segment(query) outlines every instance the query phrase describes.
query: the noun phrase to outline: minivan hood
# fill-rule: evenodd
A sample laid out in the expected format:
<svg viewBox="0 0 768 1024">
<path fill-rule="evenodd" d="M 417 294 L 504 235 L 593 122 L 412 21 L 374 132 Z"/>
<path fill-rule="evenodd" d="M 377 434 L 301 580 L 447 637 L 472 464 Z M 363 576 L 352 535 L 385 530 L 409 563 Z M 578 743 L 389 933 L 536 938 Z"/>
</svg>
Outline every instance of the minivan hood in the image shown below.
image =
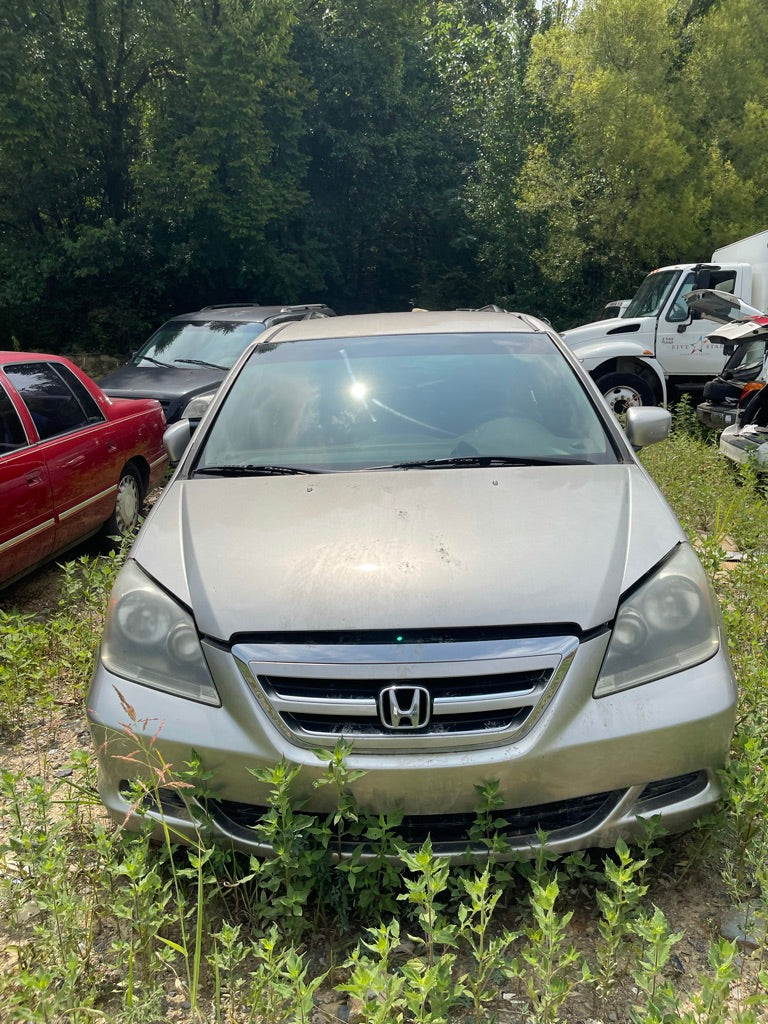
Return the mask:
<svg viewBox="0 0 768 1024">
<path fill-rule="evenodd" d="M 613 619 L 620 595 L 684 538 L 670 510 L 641 467 L 632 464 L 606 466 L 470 468 L 325 474 L 316 476 L 176 479 L 169 484 L 141 530 L 131 555 L 156 581 L 192 609 L 200 632 L 225 641 L 237 634 L 260 632 L 470 627 L 576 623 L 584 631 Z"/>
</svg>

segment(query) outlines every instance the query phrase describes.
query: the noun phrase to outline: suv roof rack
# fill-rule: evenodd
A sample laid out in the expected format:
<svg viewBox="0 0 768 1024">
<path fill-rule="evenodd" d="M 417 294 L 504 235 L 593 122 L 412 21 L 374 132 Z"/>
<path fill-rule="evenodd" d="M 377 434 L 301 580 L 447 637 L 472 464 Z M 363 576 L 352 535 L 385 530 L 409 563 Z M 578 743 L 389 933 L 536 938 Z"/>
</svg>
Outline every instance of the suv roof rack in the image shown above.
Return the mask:
<svg viewBox="0 0 768 1024">
<path fill-rule="evenodd" d="M 325 303 L 316 303 L 314 304 L 308 304 L 288 305 L 281 307 L 281 312 L 288 312 L 308 310 L 324 310 L 329 308 Z"/>
<path fill-rule="evenodd" d="M 203 306 L 200 311 L 249 307 L 254 307 L 258 308 L 261 304 L 257 302 L 236 302 L 231 303 L 226 303 Z"/>
<path fill-rule="evenodd" d="M 244 308 L 271 308 L 257 302 L 247 302 L 233 302 L 207 305 L 201 308 L 198 312 Z M 270 307 L 277 308 L 281 314 L 283 313 L 318 310 L 326 310 L 330 308 L 324 303 L 315 303 L 313 304 L 293 304 Z"/>
<path fill-rule="evenodd" d="M 509 311 L 495 304 L 487 304 L 480 307 L 463 307 L 457 308 L 456 312 L 486 312 L 507 313 Z"/>
</svg>

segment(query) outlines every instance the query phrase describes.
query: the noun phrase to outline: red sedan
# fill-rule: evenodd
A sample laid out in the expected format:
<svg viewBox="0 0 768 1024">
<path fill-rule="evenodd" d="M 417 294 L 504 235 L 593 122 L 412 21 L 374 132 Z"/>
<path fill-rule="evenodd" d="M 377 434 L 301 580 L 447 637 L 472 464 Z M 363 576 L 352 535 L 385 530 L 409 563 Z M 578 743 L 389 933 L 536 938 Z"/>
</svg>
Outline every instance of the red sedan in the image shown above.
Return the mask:
<svg viewBox="0 0 768 1024">
<path fill-rule="evenodd" d="M 144 494 L 162 478 L 168 463 L 162 440 L 166 422 L 157 400 L 109 399 L 88 376 L 64 357 L 30 353 L 0 352 L 0 587 L 7 584 L 93 534 L 124 535 L 137 526 Z"/>
</svg>

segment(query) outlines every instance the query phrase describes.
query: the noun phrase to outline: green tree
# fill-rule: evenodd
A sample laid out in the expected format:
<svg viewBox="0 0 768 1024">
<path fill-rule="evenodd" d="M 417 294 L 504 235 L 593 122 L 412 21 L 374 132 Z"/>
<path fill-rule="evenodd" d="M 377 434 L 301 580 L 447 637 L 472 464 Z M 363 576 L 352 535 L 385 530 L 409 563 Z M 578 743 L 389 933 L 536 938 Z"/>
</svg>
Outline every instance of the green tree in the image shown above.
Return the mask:
<svg viewBox="0 0 768 1024">
<path fill-rule="evenodd" d="M 474 241 L 460 197 L 468 160 L 465 133 L 454 117 L 449 93 L 442 82 L 428 45 L 431 5 L 420 0 L 361 0 L 310 6 L 298 27 L 294 53 L 314 91 L 314 100 L 306 112 L 305 148 L 310 161 L 306 182 L 311 202 L 298 228 L 297 243 L 321 263 L 330 301 L 341 310 L 406 309 L 411 305 L 468 304 L 479 295 L 474 268 Z"/>
<path fill-rule="evenodd" d="M 307 160 L 298 151 L 307 92 L 299 69 L 289 56 L 295 16 L 285 0 L 208 0 L 190 7 L 178 27 L 183 54 L 182 73 L 167 80 L 153 96 L 153 110 L 146 137 L 146 156 L 135 169 L 140 213 L 156 251 L 166 253 L 171 292 L 179 303 L 190 291 L 213 302 L 242 298 L 263 301 L 287 301 L 300 298 L 302 272 L 296 261 L 285 257 L 271 232 L 304 206 L 306 197 L 301 184 Z"/>
<path fill-rule="evenodd" d="M 476 150 L 462 196 L 477 235 L 484 281 L 496 301 L 508 307 L 551 316 L 553 305 L 552 288 L 544 280 L 531 255 L 540 246 L 541 218 L 521 204 L 518 184 L 528 145 L 543 130 L 545 114 L 525 86 L 533 41 L 546 30 L 567 24 L 572 15 L 573 3 L 529 0 L 504 0 L 489 7 L 464 0 L 456 0 L 438 39 L 442 72 L 451 89 L 457 114 L 468 127 Z"/>
<path fill-rule="evenodd" d="M 744 0 L 587 0 L 582 4 L 547 4 L 537 12 L 520 3 L 510 5 L 507 56 L 495 60 L 508 74 L 496 75 L 486 103 L 488 132 L 484 135 L 476 180 L 469 188 L 475 216 L 484 225 L 500 278 L 496 287 L 526 300 L 515 304 L 548 309 L 564 327 L 584 320 L 609 296 L 631 292 L 650 265 L 706 257 L 715 245 L 763 227 L 765 212 L 765 126 L 766 13 Z M 734 40 L 750 40 L 736 52 Z"/>
<path fill-rule="evenodd" d="M 695 141 L 701 148 L 699 159 L 701 175 L 707 185 L 699 210 L 700 230 L 705 239 L 704 255 L 715 246 L 757 231 L 768 225 L 768 28 L 768 7 L 745 0 L 721 0 L 689 28 L 691 52 L 681 90 L 681 102 Z"/>
<path fill-rule="evenodd" d="M 19 333 L 22 343 L 59 348 L 72 336 L 72 319 L 86 308 L 97 318 L 100 302 L 93 297 L 107 280 L 115 290 L 122 289 L 130 276 L 129 234 L 123 227 L 132 207 L 131 168 L 140 147 L 142 119 L 147 93 L 156 80 L 170 73 L 174 63 L 173 34 L 165 6 L 159 3 L 148 34 L 149 8 L 139 0 L 41 0 L 33 4 L 23 0 L 17 5 L 4 5 L 0 27 L 0 65 L 3 69 L 0 94 L 0 307 Z"/>
<path fill-rule="evenodd" d="M 290 269 L 275 273 L 266 229 L 303 201 L 299 184 L 304 165 L 297 148 L 302 100 L 300 73 L 288 57 L 294 19 L 289 0 L 206 0 L 193 4 L 149 0 L 23 0 L 15 9 L 6 4 L 0 25 L 0 307 L 5 345 L 14 334 L 21 344 L 58 349 L 74 339 L 119 348 L 134 347 L 158 315 L 180 306 L 251 295 L 257 282 L 271 273 L 279 286 L 291 277 Z"/>
<path fill-rule="evenodd" d="M 546 231 L 536 256 L 546 277 L 557 283 L 581 283 L 585 292 L 617 279 L 616 266 L 631 278 L 638 278 L 666 252 L 685 253 L 696 239 L 697 181 L 689 132 L 673 101 L 676 79 L 675 0 L 594 0 L 584 5 L 570 25 L 558 26 L 535 40 L 526 86 L 537 108 L 547 111 L 542 129 L 528 147 L 519 182 L 519 193 L 525 209 L 541 218 Z"/>
</svg>

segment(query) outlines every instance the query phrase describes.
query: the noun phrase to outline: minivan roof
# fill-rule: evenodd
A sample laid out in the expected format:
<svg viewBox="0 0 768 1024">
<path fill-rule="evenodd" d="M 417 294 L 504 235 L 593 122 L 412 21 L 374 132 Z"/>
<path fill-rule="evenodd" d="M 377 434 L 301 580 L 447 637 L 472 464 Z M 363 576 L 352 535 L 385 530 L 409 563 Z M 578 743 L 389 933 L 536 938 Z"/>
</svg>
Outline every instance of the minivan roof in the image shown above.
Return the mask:
<svg viewBox="0 0 768 1024">
<path fill-rule="evenodd" d="M 386 335 L 401 335 L 452 332 L 485 333 L 490 331 L 517 332 L 552 332 L 551 327 L 543 321 L 527 314 L 507 312 L 466 310 L 449 311 L 420 311 L 350 315 L 331 318 L 306 320 L 282 324 L 261 336 L 256 344 L 277 340 L 282 341 Z"/>
</svg>

